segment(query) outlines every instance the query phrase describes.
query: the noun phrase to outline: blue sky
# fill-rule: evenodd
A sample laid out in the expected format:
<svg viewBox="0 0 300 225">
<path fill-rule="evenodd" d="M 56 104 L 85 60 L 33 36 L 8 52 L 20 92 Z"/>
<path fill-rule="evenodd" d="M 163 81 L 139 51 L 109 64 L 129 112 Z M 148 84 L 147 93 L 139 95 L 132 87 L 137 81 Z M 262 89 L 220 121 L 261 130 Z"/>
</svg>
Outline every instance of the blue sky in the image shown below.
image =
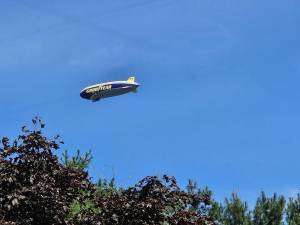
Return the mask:
<svg viewBox="0 0 300 225">
<path fill-rule="evenodd" d="M 220 200 L 235 190 L 244 199 L 253 203 L 261 190 L 289 195 L 294 195 L 300 187 L 299 171 L 300 143 L 299 135 L 300 119 L 299 93 L 300 75 L 300 5 L 299 1 L 219 0 L 136 0 L 44 1 L 22 0 L 0 1 L 0 75 L 1 79 L 0 100 L 2 106 L 0 121 L 1 126 L 0 135 L 16 136 L 21 126 L 29 123 L 34 116 L 39 115 L 47 124 L 47 135 L 61 134 L 66 143 L 62 148 L 73 152 L 78 148 L 82 150 L 92 149 L 94 158 L 90 171 L 93 178 L 116 176 L 118 184 L 122 186 L 132 185 L 145 176 L 166 174 L 174 175 L 183 187 L 190 177 L 203 186 L 208 185 Z M 78 97 L 80 90 L 88 85 L 105 81 L 126 79 L 134 73 L 141 85 L 138 94 L 130 94 L 92 103 Z"/>
</svg>

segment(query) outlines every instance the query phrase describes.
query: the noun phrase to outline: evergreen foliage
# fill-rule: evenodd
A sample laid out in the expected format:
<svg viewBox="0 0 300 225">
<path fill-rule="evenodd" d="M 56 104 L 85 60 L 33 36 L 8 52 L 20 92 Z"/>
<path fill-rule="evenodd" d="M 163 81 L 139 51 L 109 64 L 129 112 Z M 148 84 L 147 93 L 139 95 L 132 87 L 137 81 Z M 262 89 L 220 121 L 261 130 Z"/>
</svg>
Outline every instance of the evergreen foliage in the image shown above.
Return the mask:
<svg viewBox="0 0 300 225">
<path fill-rule="evenodd" d="M 300 194 L 298 194 L 296 198 L 297 199 L 289 198 L 289 199 L 286 210 L 286 221 L 288 225 L 299 225 L 300 223 Z"/>
<path fill-rule="evenodd" d="M 237 194 L 233 193 L 230 198 L 225 198 L 224 204 L 217 202 L 213 197 L 213 192 L 208 188 L 199 188 L 196 182 L 189 179 L 185 192 L 178 187 L 175 177 L 164 175 L 163 177 L 149 176 L 143 179 L 133 187 L 125 188 L 117 188 L 114 176 L 111 180 L 101 179 L 96 183 L 92 183 L 87 170 L 92 159 L 91 150 L 83 154 L 78 150 L 74 156 L 69 156 L 68 151 L 63 152 L 61 160 L 59 160 L 55 153 L 63 143 L 59 136 L 49 139 L 44 136 L 42 132 L 45 126 L 39 118 L 34 118 L 32 131 L 23 126 L 21 133 L 16 140 L 11 141 L 6 137 L 2 138 L 2 148 L 0 148 L 0 225 L 7 225 L 215 225 L 300 225 L 300 194 L 295 198 L 289 198 L 286 205 L 285 197 L 275 194 L 269 198 L 263 191 L 257 200 L 253 211 L 249 210 L 248 204 L 240 199 Z"/>
<path fill-rule="evenodd" d="M 267 197 L 265 193 L 263 191 L 258 199 L 253 213 L 254 218 L 253 219 L 253 224 L 256 225 L 283 225 L 283 216 L 285 204 L 285 199 L 283 196 L 279 196 L 275 194 L 271 197 Z"/>
<path fill-rule="evenodd" d="M 236 195 L 238 194 L 233 193 L 230 199 L 226 198 L 225 203 L 223 215 L 223 221 L 220 221 L 225 225 L 250 225 L 251 223 L 251 216 L 249 210 L 248 212 L 248 207 L 246 202 L 242 202 L 238 196 Z"/>
<path fill-rule="evenodd" d="M 66 149 L 62 154 L 62 159 L 61 159 L 64 166 L 74 169 L 81 169 L 79 170 L 87 169 L 92 159 L 91 150 L 87 152 L 83 155 L 81 155 L 80 150 L 77 150 L 76 155 L 71 157 L 68 155 L 68 151 Z"/>
<path fill-rule="evenodd" d="M 121 193 L 122 189 L 118 189 L 115 183 L 115 179 L 114 177 L 109 181 L 106 179 L 99 179 L 98 183 L 97 181 L 97 186 L 98 194 L 105 196 L 106 195 L 110 195 L 119 191 L 120 191 Z"/>
<path fill-rule="evenodd" d="M 205 197 L 210 200 L 209 201 L 207 205 L 208 207 L 204 209 L 204 212 L 205 210 L 207 216 L 216 224 L 222 224 L 221 221 L 223 221 L 223 209 L 222 205 L 213 199 L 213 193 L 208 187 L 202 188 L 204 189 L 199 188 L 197 182 L 193 181 L 194 180 L 189 179 L 186 187 L 187 193 L 192 195 L 196 194 L 200 197 Z M 199 210 L 199 206 L 201 210 L 200 202 L 195 202 L 191 205 L 190 210 L 195 211 Z M 202 209 L 202 213 L 203 213 L 203 207 Z"/>
</svg>

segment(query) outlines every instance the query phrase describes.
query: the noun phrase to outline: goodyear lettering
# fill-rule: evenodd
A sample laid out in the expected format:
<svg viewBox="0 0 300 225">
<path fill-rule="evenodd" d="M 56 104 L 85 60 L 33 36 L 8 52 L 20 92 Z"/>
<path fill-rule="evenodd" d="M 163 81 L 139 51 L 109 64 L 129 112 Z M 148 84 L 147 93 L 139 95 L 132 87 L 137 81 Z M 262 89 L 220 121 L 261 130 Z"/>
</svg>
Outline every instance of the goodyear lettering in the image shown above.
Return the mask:
<svg viewBox="0 0 300 225">
<path fill-rule="evenodd" d="M 99 86 L 91 88 L 85 91 L 88 93 L 90 93 L 102 91 L 110 90 L 112 89 L 112 85 L 101 85 L 103 86 Z"/>
</svg>

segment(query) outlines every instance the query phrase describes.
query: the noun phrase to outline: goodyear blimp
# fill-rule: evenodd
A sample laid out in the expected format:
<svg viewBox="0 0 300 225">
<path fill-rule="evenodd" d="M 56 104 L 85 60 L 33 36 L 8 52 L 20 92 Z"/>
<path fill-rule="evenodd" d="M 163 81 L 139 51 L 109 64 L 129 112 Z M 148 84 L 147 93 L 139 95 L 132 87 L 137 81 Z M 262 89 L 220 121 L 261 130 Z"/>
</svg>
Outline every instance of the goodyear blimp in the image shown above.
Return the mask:
<svg viewBox="0 0 300 225">
<path fill-rule="evenodd" d="M 102 83 L 97 84 L 89 86 L 83 89 L 80 93 L 80 95 L 82 98 L 94 101 L 97 101 L 103 98 L 111 97 L 120 95 L 125 94 L 129 92 L 137 92 L 137 89 L 139 85 L 136 81 L 135 83 L 135 77 L 131 76 L 133 77 L 129 77 L 127 81 L 114 81 Z"/>
</svg>

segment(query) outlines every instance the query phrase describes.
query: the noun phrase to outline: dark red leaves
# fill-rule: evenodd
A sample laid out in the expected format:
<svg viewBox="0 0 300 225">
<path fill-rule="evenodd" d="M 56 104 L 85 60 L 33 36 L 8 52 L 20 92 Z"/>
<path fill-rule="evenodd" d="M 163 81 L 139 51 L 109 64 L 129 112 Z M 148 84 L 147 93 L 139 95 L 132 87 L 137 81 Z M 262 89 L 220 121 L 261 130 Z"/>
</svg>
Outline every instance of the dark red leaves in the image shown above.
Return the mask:
<svg viewBox="0 0 300 225">
<path fill-rule="evenodd" d="M 22 134 L 11 145 L 8 138 L 4 137 L 2 141 L 3 148 L 0 149 L 0 224 L 9 225 L 157 225 L 161 224 L 176 225 L 196 225 L 213 224 L 201 210 L 189 210 L 195 202 L 205 205 L 209 204 L 209 196 L 194 195 L 180 190 L 174 178 L 166 175 L 161 178 L 154 176 L 149 176 L 141 180 L 136 186 L 123 190 L 118 190 L 112 187 L 102 189 L 91 181 L 84 169 L 79 169 L 75 167 L 62 165 L 53 153 L 62 142 L 58 135 L 53 139 L 48 139 L 42 135 L 41 129 L 45 126 L 38 118 L 33 118 L 35 129 L 29 131 L 26 127 L 22 127 Z"/>
</svg>

